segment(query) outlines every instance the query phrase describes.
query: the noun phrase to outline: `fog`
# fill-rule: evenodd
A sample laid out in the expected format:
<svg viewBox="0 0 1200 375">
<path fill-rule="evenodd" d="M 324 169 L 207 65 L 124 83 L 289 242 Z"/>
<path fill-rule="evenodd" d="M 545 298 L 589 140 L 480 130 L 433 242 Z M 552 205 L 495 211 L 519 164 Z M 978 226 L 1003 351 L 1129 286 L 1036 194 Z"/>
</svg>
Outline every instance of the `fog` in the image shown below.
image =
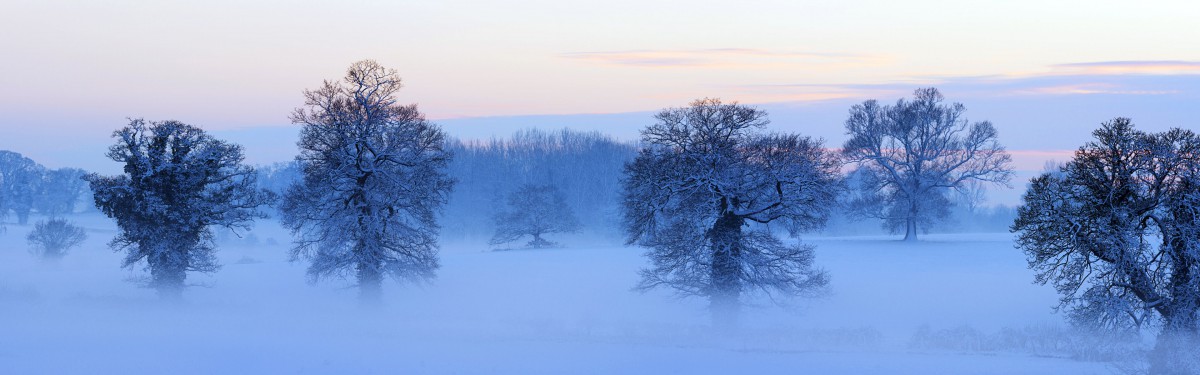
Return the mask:
<svg viewBox="0 0 1200 375">
<path fill-rule="evenodd" d="M 714 326 L 705 298 L 681 298 L 665 288 L 642 292 L 632 290 L 647 262 L 642 248 L 624 245 L 617 211 L 622 167 L 634 154 L 635 146 L 598 133 L 528 130 L 484 141 L 450 140 L 456 158 L 448 168 L 457 185 L 441 217 L 440 266 L 436 279 L 424 284 L 385 283 L 382 305 L 362 305 L 353 278 L 308 284 L 307 262 L 288 259 L 293 237 L 274 217 L 258 220 L 250 231 L 215 230 L 220 271 L 209 274 L 190 272 L 182 300 L 166 302 L 144 285 L 148 274 L 143 261 L 131 269 L 120 268 L 123 255 L 106 244 L 117 234 L 116 224 L 83 200 L 66 218 L 85 228 L 88 239 L 59 260 L 44 260 L 30 252 L 25 237 L 44 215 L 34 214 L 28 225 L 16 224 L 10 214 L 0 236 L 0 364 L 4 372 L 27 374 L 90 373 L 522 373 L 832 373 L 1106 374 L 1140 368 L 1150 338 L 1099 335 L 1074 329 L 1053 309 L 1059 298 L 1052 287 L 1034 285 L 1022 252 L 1014 248 L 1008 230 L 1013 208 L 963 200 L 919 242 L 911 244 L 881 230 L 879 222 L 836 212 L 826 227 L 799 240 L 816 246 L 816 263 L 833 277 L 828 292 L 816 298 L 774 299 L 761 295 L 749 298 L 736 326 Z M 556 248 L 526 249 L 519 243 L 489 245 L 504 198 L 525 183 L 557 185 L 583 228 L 575 233 L 547 233 Z M 292 164 L 259 166 L 259 187 L 281 192 L 300 175 Z"/>
<path fill-rule="evenodd" d="M 119 269 L 121 255 L 106 248 L 116 226 L 95 211 L 70 217 L 87 229 L 88 241 L 57 262 L 42 261 L 23 250 L 29 226 L 9 223 L 0 238 L 0 338 L 0 363 L 10 373 L 721 373 L 1046 373 L 1108 373 L 1124 364 L 1084 357 L 1085 350 L 1120 347 L 1121 341 L 1093 341 L 1089 349 L 1051 308 L 1058 300 L 1052 288 L 1033 285 L 1021 253 L 1013 248 L 1008 234 L 929 235 L 919 244 L 902 243 L 890 236 L 811 237 L 807 241 L 817 246 L 818 263 L 832 274 L 831 293 L 821 298 L 786 301 L 752 300 L 735 332 L 713 329 L 703 300 L 674 298 L 668 291 L 632 292 L 639 268 L 645 265 L 640 249 L 609 244 L 620 242 L 584 234 L 561 237 L 562 249 L 494 251 L 481 241 L 445 239 L 437 279 L 425 286 L 386 284 L 383 306 L 360 306 L 351 280 L 310 285 L 305 282 L 305 264 L 287 260 L 288 233 L 271 220 L 260 220 L 250 235 L 222 236 L 218 252 L 223 268 L 212 275 L 192 274 L 182 302 L 165 302 L 130 279 L 142 276 L 144 271 Z"/>
</svg>

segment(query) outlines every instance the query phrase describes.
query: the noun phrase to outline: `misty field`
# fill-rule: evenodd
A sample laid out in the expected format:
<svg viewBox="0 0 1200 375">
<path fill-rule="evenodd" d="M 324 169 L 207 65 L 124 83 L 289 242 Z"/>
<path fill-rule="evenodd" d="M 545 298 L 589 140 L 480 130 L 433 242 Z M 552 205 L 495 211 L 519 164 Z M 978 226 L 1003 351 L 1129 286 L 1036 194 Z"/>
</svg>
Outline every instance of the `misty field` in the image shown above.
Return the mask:
<svg viewBox="0 0 1200 375">
<path fill-rule="evenodd" d="M 155 292 L 127 281 L 146 272 L 119 268 L 121 256 L 105 246 L 117 230 L 109 220 L 94 212 L 71 217 L 87 229 L 88 240 L 55 263 L 47 263 L 28 253 L 24 238 L 32 226 L 8 223 L 0 243 L 0 372 L 18 374 L 105 373 L 379 373 L 436 374 L 693 373 L 1111 374 L 1126 365 L 1087 357 L 1114 346 L 1073 334 L 1053 308 L 1058 298 L 1053 288 L 1031 284 L 1032 275 L 1008 233 L 931 235 L 914 244 L 890 237 L 811 237 L 805 240 L 817 246 L 817 263 L 832 275 L 830 294 L 821 298 L 795 301 L 784 307 L 759 299 L 744 311 L 738 333 L 713 332 L 704 301 L 676 298 L 664 289 L 645 294 L 631 291 L 645 262 L 640 248 L 619 246 L 619 239 L 567 239 L 562 249 L 492 251 L 483 240 L 444 243 L 438 279 L 425 286 L 385 283 L 383 307 L 360 307 L 351 281 L 307 285 L 304 262 L 288 262 L 289 235 L 272 220 L 260 221 L 253 232 L 242 237 L 226 236 L 219 243 L 218 257 L 224 268 L 212 275 L 188 274 L 190 286 L 179 303 L 162 302 Z"/>
</svg>

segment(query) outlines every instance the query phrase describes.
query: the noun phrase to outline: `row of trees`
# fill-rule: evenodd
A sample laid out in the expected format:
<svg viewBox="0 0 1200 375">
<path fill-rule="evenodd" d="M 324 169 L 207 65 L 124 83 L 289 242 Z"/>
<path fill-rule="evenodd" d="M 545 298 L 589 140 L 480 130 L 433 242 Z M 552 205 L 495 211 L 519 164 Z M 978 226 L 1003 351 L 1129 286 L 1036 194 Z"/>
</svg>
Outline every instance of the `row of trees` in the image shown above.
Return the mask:
<svg viewBox="0 0 1200 375">
<path fill-rule="evenodd" d="M 292 115 L 292 122 L 302 125 L 298 163 L 302 179 L 291 184 L 281 196 L 258 184 L 258 174 L 244 164 L 241 147 L 215 139 L 198 128 L 175 121 L 151 122 L 136 119 L 113 134 L 118 141 L 107 155 L 124 165 L 125 174 L 114 176 L 87 175 L 98 208 L 116 220 L 121 233 L 110 242 L 113 248 L 126 251 L 125 267 L 144 261 L 151 274 L 148 284 L 165 297 L 179 297 L 189 271 L 214 272 L 219 266 L 215 260 L 213 226 L 246 230 L 253 219 L 266 217 L 260 208 L 282 198 L 278 208 L 283 223 L 296 237 L 292 258 L 310 260 L 309 275 L 312 281 L 332 276 L 355 276 L 364 301 L 378 300 L 383 277 L 417 281 L 432 278 L 438 265 L 435 215 L 447 199 L 452 182 L 444 172 L 450 158 L 441 129 L 426 121 L 414 105 L 397 105 L 393 94 L 402 86 L 396 73 L 369 60 L 353 64 L 342 81 L 326 82 L 318 89 L 305 91 L 306 104 Z"/>
<path fill-rule="evenodd" d="M 81 178 L 87 173 L 80 169 L 71 168 L 49 169 L 18 153 L 0 149 L 0 230 L 3 230 L 3 220 L 10 211 L 16 214 L 17 222 L 22 225 L 27 224 L 32 213 L 36 212 L 49 217 L 37 222 L 26 238 L 30 246 L 30 252 L 46 261 L 53 261 L 63 256 L 70 248 L 79 245 L 86 237 L 84 230 L 60 216 L 75 212 L 76 204 L 89 192 L 86 182 Z"/>
<path fill-rule="evenodd" d="M 56 216 L 74 212 L 77 203 L 88 192 L 86 183 L 80 178 L 87 172 L 73 168 L 48 169 L 29 158 L 12 151 L 0 150 L 0 220 L 10 212 L 15 213 L 18 224 L 27 224 L 32 211 L 48 216 Z"/>
<path fill-rule="evenodd" d="M 246 228 L 251 219 L 265 216 L 259 208 L 278 199 L 282 222 L 296 236 L 293 258 L 310 260 L 309 278 L 354 277 L 365 300 L 377 299 L 383 277 L 419 282 L 433 277 L 437 264 L 437 214 L 449 199 L 454 181 L 446 175 L 452 155 L 444 134 L 412 105 L 397 104 L 394 95 L 402 86 L 396 73 L 369 60 L 355 63 L 341 81 L 327 81 L 318 89 L 305 91 L 305 105 L 292 115 L 292 122 L 302 125 L 296 168 L 275 168 L 261 184 L 257 173 L 241 164 L 241 148 L 212 138 L 196 127 L 172 121 L 148 123 L 138 119 L 113 134 L 118 140 L 107 156 L 126 165 L 124 176 L 88 175 L 97 206 L 117 220 L 122 232 L 111 244 L 127 251 L 126 266 L 147 260 L 153 285 L 163 294 L 177 296 L 188 271 L 216 271 L 211 227 Z M 582 182 L 589 187 L 623 180 L 620 213 L 628 242 L 650 247 L 654 267 L 644 272 L 643 289 L 666 284 L 686 294 L 710 297 L 715 308 L 733 313 L 743 290 L 758 289 L 801 295 L 825 284 L 828 276 L 812 267 L 812 248 L 786 244 L 773 236 L 772 225 L 781 224 L 793 235 L 823 226 L 845 186 L 840 171 L 843 157 L 857 164 L 866 181 L 858 196 L 892 204 L 882 217 L 904 221 L 908 240 L 916 239 L 917 225 L 938 214 L 926 201 L 971 181 L 1006 182 L 1008 160 L 990 123 L 969 124 L 961 117 L 961 104 L 945 104 L 936 89 L 922 89 L 912 101 L 901 100 L 894 106 L 878 106 L 873 100 L 853 108 L 846 127 L 853 136 L 840 155 L 829 152 L 820 141 L 797 135 L 764 132 L 768 114 L 751 107 L 709 99 L 661 112 L 643 134 L 641 153 L 623 170 L 624 177 Z M 521 188 L 508 198 L 512 211 L 494 210 L 501 226 L 492 243 L 510 242 L 522 235 L 533 235 L 532 247 L 548 245 L 542 234 L 579 228 L 552 184 L 538 184 L 591 160 L 628 158 L 628 149 L 603 136 L 565 132 L 555 133 L 526 132 L 509 141 L 457 146 L 468 154 L 500 153 L 506 157 L 472 157 L 458 169 L 498 169 L 495 160 L 539 160 L 544 154 L 564 157 L 552 167 L 531 169 Z M 579 188 L 600 204 L 611 198 Z M 498 178 L 470 185 L 482 190 Z M 575 168 L 585 174 L 603 169 Z"/>
<path fill-rule="evenodd" d="M 889 227 L 904 228 L 905 240 L 916 240 L 919 227 L 947 215 L 951 191 L 978 182 L 1006 183 L 1011 174 L 1009 156 L 998 142 L 996 130 L 987 122 L 970 123 L 961 116 L 965 109 L 960 103 L 948 104 L 935 88 L 917 90 L 913 100 L 882 106 L 871 100 L 853 107 L 845 128 L 851 136 L 838 154 L 829 151 L 821 141 L 798 135 L 762 132 L 769 122 L 766 112 L 750 107 L 709 98 L 693 102 L 689 107 L 666 109 L 655 116 L 657 122 L 642 132 L 643 151 L 626 168 L 623 210 L 627 242 L 647 247 L 652 266 L 642 272 L 641 288 L 668 287 L 682 294 L 708 298 L 715 323 L 735 321 L 742 293 L 753 292 L 787 296 L 817 295 L 828 285 L 828 275 L 814 264 L 814 250 L 810 245 L 784 243 L 772 230 L 780 225 L 791 237 L 824 226 L 843 192 L 852 187 L 852 205 L 860 214 L 884 219 Z M 844 163 L 855 165 L 853 185 L 839 171 Z"/>
<path fill-rule="evenodd" d="M 969 197 L 982 183 L 1006 184 L 1012 176 L 1009 158 L 990 122 L 967 122 L 962 104 L 946 102 L 937 89 L 928 88 L 888 106 L 869 101 L 852 107 L 845 125 L 850 138 L 836 154 L 818 140 L 799 135 L 766 131 L 767 113 L 752 107 L 706 98 L 686 107 L 664 109 L 642 133 L 641 149 L 621 173 L 620 222 L 628 243 L 646 247 L 651 266 L 642 271 L 641 289 L 666 287 L 688 296 L 708 298 L 716 323 L 734 320 L 743 295 L 802 296 L 822 293 L 830 276 L 816 265 L 813 247 L 779 238 L 779 226 L 792 236 L 823 226 L 842 196 L 859 215 L 879 218 L 914 241 L 922 228 L 947 214 L 951 193 Z M 305 92 L 305 105 L 291 116 L 302 128 L 297 165 L 300 178 L 277 195 L 257 182 L 258 174 L 242 164 L 241 147 L 214 139 L 196 127 L 172 121 L 148 123 L 138 119 L 113 134 L 118 140 L 107 156 L 124 164 L 125 174 L 113 177 L 88 175 L 97 206 L 116 220 L 121 231 L 111 245 L 127 251 L 126 266 L 146 260 L 154 287 L 165 296 L 178 296 L 188 271 L 215 271 L 211 226 L 246 228 L 250 220 L 264 216 L 258 208 L 279 198 L 283 224 L 294 233 L 293 258 L 309 260 L 309 278 L 354 277 L 364 301 L 377 301 L 384 277 L 417 282 L 434 277 L 437 267 L 437 216 L 451 196 L 451 151 L 444 134 L 412 105 L 397 104 L 394 95 L 402 86 L 396 73 L 369 60 L 353 64 L 344 78 Z M 1154 135 L 1136 131 L 1128 119 L 1116 119 L 1095 132 L 1096 140 L 1082 147 L 1070 163 L 1033 180 L 1012 227 L 1040 282 L 1055 284 L 1074 319 L 1112 328 L 1162 324 L 1155 365 L 1158 374 L 1193 370 L 1177 359 L 1192 358 L 1200 311 L 1200 136 L 1178 129 Z M 526 180 L 508 202 L 517 209 L 498 216 L 500 223 L 532 222 L 535 247 L 545 243 L 540 234 L 577 228 L 568 216 L 556 215 L 563 204 L 553 188 Z M 512 241 L 517 234 L 501 232 L 495 242 Z M 854 166 L 848 177 L 840 173 L 846 163 Z M 535 207 L 551 207 L 539 216 Z"/>
<path fill-rule="evenodd" d="M 792 235 L 824 224 L 839 190 L 838 161 L 818 141 L 792 134 L 765 134 L 755 131 L 767 125 L 766 114 L 751 108 L 708 99 L 694 102 L 690 107 L 664 110 L 655 117 L 659 121 L 642 132 L 645 147 L 627 169 L 623 210 L 629 243 L 647 247 L 652 266 L 642 271 L 641 288 L 668 287 L 682 294 L 707 297 L 716 322 L 734 320 L 739 296 L 746 291 L 791 295 L 818 293 L 828 284 L 828 275 L 813 264 L 813 248 L 799 244 L 785 245 L 771 233 L 771 224 L 778 222 Z M 1150 360 L 1153 374 L 1193 374 L 1200 371 L 1200 282 L 1200 136 L 1185 128 L 1150 134 L 1136 130 L 1129 119 L 1117 118 L 1094 132 L 1096 140 L 1081 147 L 1071 161 L 1032 180 L 1011 230 L 1017 233 L 1016 246 L 1026 252 L 1038 283 L 1053 284 L 1063 296 L 1061 304 L 1076 323 L 1111 329 L 1140 329 L 1149 325 L 1162 327 Z M 1004 183 L 1012 176 L 1008 156 L 996 141 L 996 130 L 986 122 L 969 124 L 960 118 L 962 105 L 943 105 L 936 89 L 917 90 L 914 101 L 881 107 L 870 101 L 853 108 L 846 127 L 851 136 L 841 154 L 857 164 L 868 189 L 859 190 L 860 200 L 876 202 L 880 216 L 905 225 L 906 239 L 913 240 L 923 219 L 943 214 L 928 208 L 941 206 L 947 190 L 967 188 L 970 181 Z"/>
</svg>

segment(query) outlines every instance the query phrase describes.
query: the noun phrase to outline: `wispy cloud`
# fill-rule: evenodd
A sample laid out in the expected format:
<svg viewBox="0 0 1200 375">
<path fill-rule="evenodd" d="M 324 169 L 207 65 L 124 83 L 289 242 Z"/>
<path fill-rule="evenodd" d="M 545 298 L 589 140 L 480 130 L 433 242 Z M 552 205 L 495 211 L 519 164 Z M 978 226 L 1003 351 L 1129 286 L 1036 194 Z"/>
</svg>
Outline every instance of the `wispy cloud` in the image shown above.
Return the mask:
<svg viewBox="0 0 1200 375">
<path fill-rule="evenodd" d="M 1064 162 L 1069 160 L 1074 156 L 1075 150 L 1030 150 L 1026 149 L 1022 150 L 1006 150 L 1012 158 L 1013 167 L 1020 171 L 1042 171 L 1047 167 L 1048 163 L 1055 162 Z"/>
<path fill-rule="evenodd" d="M 1018 94 L 1035 95 L 1088 95 L 1097 94 L 1120 95 L 1161 95 L 1178 94 L 1183 91 L 1179 90 L 1129 89 L 1117 84 L 1105 83 L 1080 83 L 1076 84 L 1072 84 L 1048 86 L 1040 86 L 1014 90 L 1014 93 Z"/>
<path fill-rule="evenodd" d="M 1060 64 L 1051 66 L 1051 71 L 1048 75 L 1112 75 L 1145 74 L 1170 75 L 1183 74 L 1200 74 L 1200 61 L 1107 61 L 1103 62 L 1091 62 Z"/>
<path fill-rule="evenodd" d="M 721 90 L 735 93 L 739 98 L 759 102 L 813 102 L 853 98 L 902 96 L 917 87 L 929 86 L 930 82 L 921 83 L 855 84 L 755 84 L 735 85 L 720 87 Z"/>
<path fill-rule="evenodd" d="M 1193 95 L 1200 93 L 1200 62 L 1174 61 L 1119 61 L 1063 64 L 1048 66 L 1048 70 L 1036 73 L 978 76 L 923 76 L 881 83 L 863 84 L 778 84 L 738 85 L 740 89 L 763 95 L 785 96 L 794 93 L 822 93 L 829 95 L 861 96 L 882 98 L 904 96 L 915 88 L 931 86 L 938 87 L 959 97 L 1045 96 L 1100 95 L 1140 96 Z"/>
<path fill-rule="evenodd" d="M 783 65 L 800 63 L 837 64 L 856 64 L 878 62 L 886 59 L 876 56 L 830 53 L 781 51 L 741 48 L 720 48 L 714 49 L 679 50 L 641 50 L 562 53 L 560 57 L 596 63 L 625 66 L 655 68 L 706 67 L 744 67 L 770 65 Z"/>
</svg>

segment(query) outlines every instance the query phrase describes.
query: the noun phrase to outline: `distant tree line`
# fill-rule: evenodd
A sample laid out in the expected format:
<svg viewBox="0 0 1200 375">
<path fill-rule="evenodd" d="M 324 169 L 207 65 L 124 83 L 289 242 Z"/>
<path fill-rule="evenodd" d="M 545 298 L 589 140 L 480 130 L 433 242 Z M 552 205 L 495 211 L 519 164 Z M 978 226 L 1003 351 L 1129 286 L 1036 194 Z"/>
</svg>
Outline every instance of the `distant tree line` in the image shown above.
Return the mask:
<svg viewBox="0 0 1200 375">
<path fill-rule="evenodd" d="M 31 214 L 35 212 L 47 216 L 59 216 L 75 212 L 81 201 L 86 200 L 90 191 L 82 178 L 87 173 L 81 169 L 71 168 L 48 169 L 29 158 L 12 151 L 0 150 L 0 220 L 11 214 L 15 214 L 17 223 L 22 225 L 27 224 Z"/>
<path fill-rule="evenodd" d="M 620 181 L 623 175 L 623 166 L 636 155 L 637 145 L 619 141 L 598 132 L 584 132 L 567 129 L 552 131 L 530 129 L 517 132 L 507 137 L 497 137 L 486 140 L 463 140 L 447 138 L 444 148 L 454 156 L 448 164 L 447 173 L 456 182 L 439 220 L 443 225 L 454 229 L 443 234 L 448 237 L 477 239 L 483 241 L 494 236 L 497 226 L 495 217 L 507 211 L 510 196 L 525 187 L 540 186 L 552 188 L 561 196 L 567 209 L 573 212 L 580 230 L 603 235 L 618 236 L 619 222 Z M 260 188 L 283 194 L 289 186 L 302 178 L 299 164 L 293 161 L 257 167 L 257 183 Z"/>
<path fill-rule="evenodd" d="M 636 147 L 597 132 L 582 132 L 569 130 L 545 131 L 532 129 L 522 131 L 505 138 L 494 138 L 484 141 L 451 141 L 448 148 L 455 156 L 448 169 L 449 175 L 458 181 L 442 217 L 445 224 L 454 228 L 457 235 L 480 238 L 490 238 L 496 230 L 494 215 L 504 211 L 509 195 L 528 185 L 550 186 L 561 193 L 565 203 L 578 219 L 583 231 L 616 236 L 619 222 L 620 182 L 623 175 L 623 166 L 636 155 Z"/>
</svg>

